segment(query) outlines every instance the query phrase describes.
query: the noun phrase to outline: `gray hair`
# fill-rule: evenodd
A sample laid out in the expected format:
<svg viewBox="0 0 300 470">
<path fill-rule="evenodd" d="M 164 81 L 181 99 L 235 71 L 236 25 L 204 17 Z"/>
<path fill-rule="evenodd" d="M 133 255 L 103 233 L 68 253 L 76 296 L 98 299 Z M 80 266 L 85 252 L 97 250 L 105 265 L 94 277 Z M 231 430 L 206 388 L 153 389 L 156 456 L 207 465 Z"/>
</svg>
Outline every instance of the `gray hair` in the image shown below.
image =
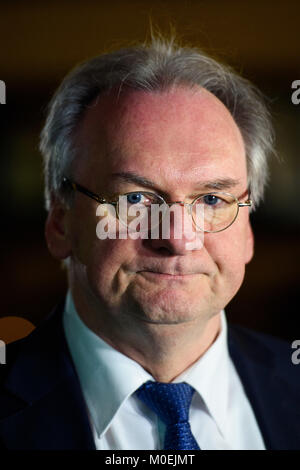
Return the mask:
<svg viewBox="0 0 300 470">
<path fill-rule="evenodd" d="M 211 92 L 227 107 L 239 128 L 244 141 L 247 160 L 248 182 L 251 189 L 251 196 L 255 206 L 262 199 L 268 176 L 267 157 L 273 149 L 273 132 L 268 110 L 260 93 L 250 82 L 237 74 L 229 67 L 222 64 L 195 48 L 181 47 L 172 39 L 153 38 L 149 45 L 144 44 L 101 55 L 80 64 L 67 75 L 51 100 L 45 125 L 41 133 L 40 148 L 44 160 L 46 209 L 49 209 L 52 197 L 59 196 L 66 201 L 61 187 L 63 176 L 69 174 L 72 162 L 76 155 L 76 149 L 73 143 L 74 131 L 87 107 L 100 93 L 107 92 L 116 87 L 120 91 L 123 85 L 135 90 L 162 91 L 177 85 L 191 87 L 200 86 Z"/>
</svg>

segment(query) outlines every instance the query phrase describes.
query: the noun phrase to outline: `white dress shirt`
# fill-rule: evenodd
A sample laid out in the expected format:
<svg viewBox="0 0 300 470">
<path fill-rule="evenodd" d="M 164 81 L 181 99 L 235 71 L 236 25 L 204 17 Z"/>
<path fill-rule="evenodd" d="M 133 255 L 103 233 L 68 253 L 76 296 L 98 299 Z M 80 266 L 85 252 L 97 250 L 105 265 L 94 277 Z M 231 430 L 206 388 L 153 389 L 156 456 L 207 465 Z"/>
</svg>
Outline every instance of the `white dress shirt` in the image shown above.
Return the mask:
<svg viewBox="0 0 300 470">
<path fill-rule="evenodd" d="M 155 379 L 136 362 L 113 348 L 88 328 L 78 316 L 70 292 L 67 296 L 63 322 L 68 345 L 77 371 L 86 403 L 95 442 L 96 450 L 156 450 L 163 449 L 165 427 L 155 414 L 133 394 L 144 382 Z M 227 324 L 224 311 L 221 311 L 221 331 L 215 341 L 200 359 L 176 378 L 174 382 L 186 382 L 196 390 L 191 403 L 189 419 L 193 434 L 202 450 L 260 450 L 265 449 L 263 440 L 253 412 L 233 363 L 229 355 L 227 343 Z"/>
</svg>

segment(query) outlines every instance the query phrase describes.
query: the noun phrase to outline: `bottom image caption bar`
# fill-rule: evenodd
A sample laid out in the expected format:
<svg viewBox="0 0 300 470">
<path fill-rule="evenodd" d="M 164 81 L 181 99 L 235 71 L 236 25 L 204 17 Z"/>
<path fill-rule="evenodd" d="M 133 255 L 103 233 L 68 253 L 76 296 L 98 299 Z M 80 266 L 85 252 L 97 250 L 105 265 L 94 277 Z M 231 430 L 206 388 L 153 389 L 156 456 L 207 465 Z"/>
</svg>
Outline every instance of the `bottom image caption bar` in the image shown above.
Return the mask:
<svg viewBox="0 0 300 470">
<path fill-rule="evenodd" d="M 143 452 L 139 452 L 135 454 L 127 455 L 123 452 L 119 453 L 113 453 L 109 455 L 103 456 L 104 464 L 108 465 L 125 465 L 131 468 L 141 467 L 145 465 L 163 465 L 172 466 L 185 465 L 189 465 L 193 464 L 196 453 L 149 453 L 145 451 Z"/>
</svg>

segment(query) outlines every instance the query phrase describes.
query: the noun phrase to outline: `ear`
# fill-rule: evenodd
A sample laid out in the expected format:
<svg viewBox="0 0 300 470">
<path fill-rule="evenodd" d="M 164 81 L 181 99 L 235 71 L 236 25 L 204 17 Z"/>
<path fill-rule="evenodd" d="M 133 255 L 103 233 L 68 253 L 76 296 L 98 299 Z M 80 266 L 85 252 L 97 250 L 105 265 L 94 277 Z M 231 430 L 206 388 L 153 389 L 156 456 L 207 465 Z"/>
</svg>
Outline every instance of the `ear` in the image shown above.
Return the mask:
<svg viewBox="0 0 300 470">
<path fill-rule="evenodd" d="M 64 259 L 68 257 L 71 253 L 71 242 L 68 235 L 68 210 L 59 200 L 53 200 L 51 206 L 51 208 L 48 215 L 45 228 L 45 235 L 47 243 L 48 248 L 50 252 L 55 258 L 60 259 Z"/>
<path fill-rule="evenodd" d="M 254 254 L 254 238 L 252 228 L 250 222 L 250 220 L 248 220 L 248 222 L 246 230 L 247 230 L 246 237 L 245 257 L 245 264 L 249 263 L 251 260 Z"/>
</svg>

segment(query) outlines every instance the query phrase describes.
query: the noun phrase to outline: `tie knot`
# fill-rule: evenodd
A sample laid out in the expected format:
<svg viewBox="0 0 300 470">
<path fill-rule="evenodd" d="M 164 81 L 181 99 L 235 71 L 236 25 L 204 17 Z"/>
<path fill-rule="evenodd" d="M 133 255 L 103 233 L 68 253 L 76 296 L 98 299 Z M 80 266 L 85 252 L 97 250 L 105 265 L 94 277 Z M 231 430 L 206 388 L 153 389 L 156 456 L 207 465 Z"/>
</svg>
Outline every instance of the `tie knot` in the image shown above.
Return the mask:
<svg viewBox="0 0 300 470">
<path fill-rule="evenodd" d="M 148 381 L 139 388 L 136 393 L 139 399 L 142 401 L 157 414 L 162 421 L 167 425 L 187 422 L 189 417 L 189 409 L 194 391 L 195 391 L 191 386 L 186 383 L 164 383 Z"/>
</svg>

